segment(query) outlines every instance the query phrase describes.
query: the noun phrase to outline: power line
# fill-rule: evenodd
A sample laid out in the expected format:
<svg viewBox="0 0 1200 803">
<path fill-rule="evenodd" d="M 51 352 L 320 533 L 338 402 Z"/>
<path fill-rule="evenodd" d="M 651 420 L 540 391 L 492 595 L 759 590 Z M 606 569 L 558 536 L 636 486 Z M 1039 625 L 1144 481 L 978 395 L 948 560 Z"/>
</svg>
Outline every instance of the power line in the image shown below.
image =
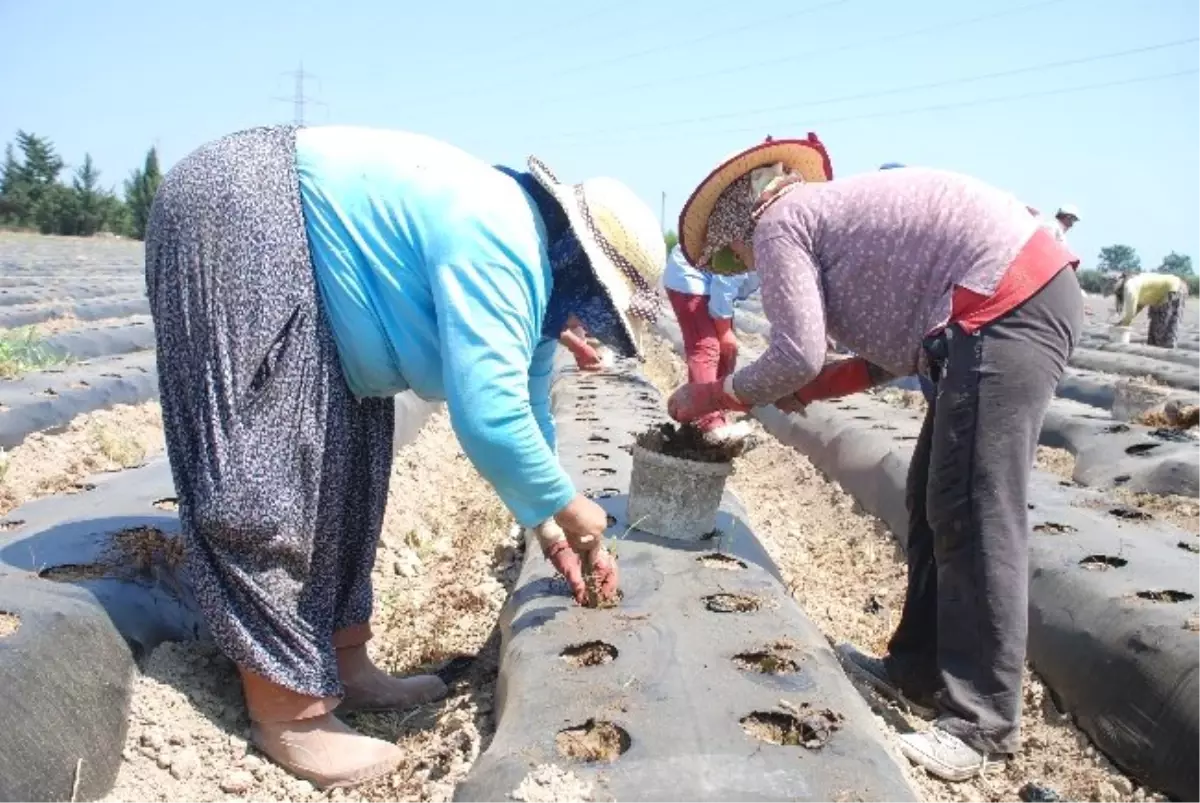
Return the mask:
<svg viewBox="0 0 1200 803">
<path fill-rule="evenodd" d="M 1200 73 L 1200 67 L 1191 69 L 1155 74 L 1119 80 L 1094 83 L 1041 91 L 1027 92 L 904 109 L 865 113 L 807 121 L 802 124 L 806 128 L 845 122 L 905 116 L 923 113 L 973 107 L 1027 99 L 1053 96 L 1091 90 L 1151 82 Z M 700 129 L 692 134 L 719 135 L 730 134 L 761 133 L 763 128 L 759 126 L 723 129 Z M 609 136 L 599 142 L 606 145 L 629 144 L 626 142 L 616 142 Z M 772 126 L 776 128 L 794 128 L 799 126 Z M 664 132 L 671 136 L 675 136 L 675 132 Z M 644 135 L 637 140 L 644 140 Z"/>
<path fill-rule="evenodd" d="M 668 84 L 675 86 L 681 83 L 691 83 L 753 70 L 760 70 L 781 65 L 888 43 L 926 34 L 940 32 L 981 22 L 989 21 L 1038 9 L 1061 3 L 1066 0 L 1041 0 L 1023 6 L 1002 9 L 994 12 L 927 26 L 907 31 L 889 34 L 872 39 L 849 43 L 829 48 L 807 51 L 701 73 L 690 73 L 682 76 L 649 80 L 641 83 L 616 86 L 588 92 L 590 98 L 602 97 L 615 94 L 626 94 L 633 91 Z M 578 98 L 578 93 L 566 93 L 545 99 L 542 104 Z"/>
<path fill-rule="evenodd" d="M 721 38 L 768 24 L 774 24 L 845 4 L 856 0 L 828 0 L 817 5 L 808 7 L 780 16 L 764 18 L 733 28 L 724 28 L 685 40 L 669 40 L 664 44 L 587 63 L 581 64 L 555 71 L 555 77 L 583 72 L 681 47 L 687 47 L 716 38 Z M 512 82 L 505 81 L 481 87 L 476 87 L 461 93 L 454 93 L 429 100 L 444 101 L 455 100 L 487 93 L 493 93 Z M 727 5 L 723 2 L 713 5 Z"/>
<path fill-rule="evenodd" d="M 294 122 L 298 126 L 304 126 L 306 106 L 311 103 L 324 106 L 328 106 L 322 101 L 308 97 L 305 93 L 305 79 L 319 77 L 305 71 L 301 62 L 297 70 L 285 74 L 294 79 L 294 91 L 292 97 L 274 97 L 275 100 L 293 103 Z"/>
<path fill-rule="evenodd" d="M 1076 58 L 1038 64 L 970 76 L 825 98 L 695 117 L 678 119 L 618 129 L 566 132 L 555 137 L 570 138 L 643 131 L 772 113 L 859 100 L 871 99 L 906 93 L 966 84 L 1012 76 L 1146 53 L 1196 43 L 1200 37 L 1193 36 L 1186 38 L 1134 48 Z"/>
</svg>

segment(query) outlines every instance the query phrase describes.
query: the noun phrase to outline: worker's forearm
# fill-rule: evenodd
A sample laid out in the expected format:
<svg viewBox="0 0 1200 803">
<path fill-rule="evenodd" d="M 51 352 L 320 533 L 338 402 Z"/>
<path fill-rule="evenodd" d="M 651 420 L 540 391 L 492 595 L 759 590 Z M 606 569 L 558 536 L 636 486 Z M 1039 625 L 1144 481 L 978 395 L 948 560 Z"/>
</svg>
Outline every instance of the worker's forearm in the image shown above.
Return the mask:
<svg viewBox="0 0 1200 803">
<path fill-rule="evenodd" d="M 827 363 L 815 379 L 797 392 L 796 397 L 805 404 L 827 399 L 851 395 L 885 383 L 896 378 L 888 372 L 862 358 L 853 358 Z"/>
</svg>

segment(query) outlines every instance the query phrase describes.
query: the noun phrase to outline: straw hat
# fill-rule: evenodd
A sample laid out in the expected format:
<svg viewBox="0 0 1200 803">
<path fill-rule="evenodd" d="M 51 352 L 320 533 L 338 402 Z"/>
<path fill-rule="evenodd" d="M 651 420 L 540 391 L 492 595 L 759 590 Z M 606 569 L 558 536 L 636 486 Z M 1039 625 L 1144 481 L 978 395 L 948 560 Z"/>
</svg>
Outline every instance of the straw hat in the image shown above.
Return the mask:
<svg viewBox="0 0 1200 803">
<path fill-rule="evenodd" d="M 726 159 L 699 184 L 683 207 L 679 221 L 679 240 L 685 255 L 694 265 L 704 248 L 709 218 L 720 196 L 729 186 L 752 170 L 779 162 L 787 169 L 800 174 L 806 182 L 818 182 L 832 179 L 832 166 L 824 146 L 813 132 L 805 139 L 773 140 L 770 136 L 762 143 L 737 153 Z"/>
<path fill-rule="evenodd" d="M 662 310 L 662 297 L 656 287 L 665 267 L 667 253 L 663 234 L 655 213 L 623 183 L 611 178 L 594 178 L 572 186 L 560 183 L 551 171 L 536 157 L 531 156 L 527 162 L 530 172 L 564 209 L 570 226 L 578 238 L 600 283 L 613 307 L 630 341 L 640 354 L 639 335 L 631 320 L 632 316 L 651 323 L 656 321 Z"/>
</svg>

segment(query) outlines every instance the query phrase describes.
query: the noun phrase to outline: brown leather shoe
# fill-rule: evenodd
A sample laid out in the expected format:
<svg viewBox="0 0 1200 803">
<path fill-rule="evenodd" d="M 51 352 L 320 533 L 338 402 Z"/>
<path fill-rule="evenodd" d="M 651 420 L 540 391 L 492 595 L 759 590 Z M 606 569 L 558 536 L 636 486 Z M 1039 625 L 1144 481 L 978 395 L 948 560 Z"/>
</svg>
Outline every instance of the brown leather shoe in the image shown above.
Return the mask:
<svg viewBox="0 0 1200 803">
<path fill-rule="evenodd" d="M 375 711 L 407 709 L 445 698 L 448 691 L 447 686 L 438 677 L 431 675 L 418 675 L 407 677 L 395 677 L 378 668 L 370 659 L 365 643 L 349 646 L 341 646 L 336 650 L 339 676 L 345 691 L 340 710 L 345 711 Z M 335 644 L 339 643 L 335 636 Z"/>
<path fill-rule="evenodd" d="M 307 780 L 322 789 L 350 787 L 378 778 L 395 770 L 403 757 L 402 751 L 394 744 L 358 733 L 337 719 L 332 712 L 339 702 L 338 698 L 317 698 L 305 696 L 274 683 L 241 667 L 244 694 L 253 724 L 251 733 L 253 742 L 267 757 L 297 777 Z"/>
</svg>

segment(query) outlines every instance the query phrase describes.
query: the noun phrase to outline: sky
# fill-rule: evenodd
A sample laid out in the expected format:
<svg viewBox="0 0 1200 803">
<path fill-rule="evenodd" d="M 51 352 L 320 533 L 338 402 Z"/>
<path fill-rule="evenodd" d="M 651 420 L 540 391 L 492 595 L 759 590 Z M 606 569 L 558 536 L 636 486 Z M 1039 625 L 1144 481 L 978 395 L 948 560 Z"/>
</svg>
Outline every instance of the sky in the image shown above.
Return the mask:
<svg viewBox="0 0 1200 803">
<path fill-rule="evenodd" d="M 69 165 L 91 153 L 105 182 L 116 186 L 155 144 L 165 169 L 204 142 L 247 127 L 293 121 L 296 68 L 307 71 L 305 122 L 405 129 L 439 137 L 493 163 L 519 164 L 535 153 L 564 181 L 606 175 L 625 180 L 658 214 L 665 194 L 666 228 L 673 228 L 688 193 L 723 157 L 763 139 L 817 134 L 829 150 L 836 177 L 874 170 L 886 161 L 940 167 L 979 176 L 1047 212 L 1073 202 L 1083 216 L 1069 238 L 1087 268 L 1102 246 L 1120 242 L 1134 246 L 1150 269 L 1172 250 L 1200 259 L 1200 86 L 1197 75 L 1200 14 L 1196 0 L 907 0 L 761 0 L 753 4 L 706 0 L 544 0 L 405 2 L 378 0 L 206 0 L 202 3 L 137 0 L 0 0 L 0 140 L 11 141 L 19 128 L 51 138 Z"/>
</svg>

